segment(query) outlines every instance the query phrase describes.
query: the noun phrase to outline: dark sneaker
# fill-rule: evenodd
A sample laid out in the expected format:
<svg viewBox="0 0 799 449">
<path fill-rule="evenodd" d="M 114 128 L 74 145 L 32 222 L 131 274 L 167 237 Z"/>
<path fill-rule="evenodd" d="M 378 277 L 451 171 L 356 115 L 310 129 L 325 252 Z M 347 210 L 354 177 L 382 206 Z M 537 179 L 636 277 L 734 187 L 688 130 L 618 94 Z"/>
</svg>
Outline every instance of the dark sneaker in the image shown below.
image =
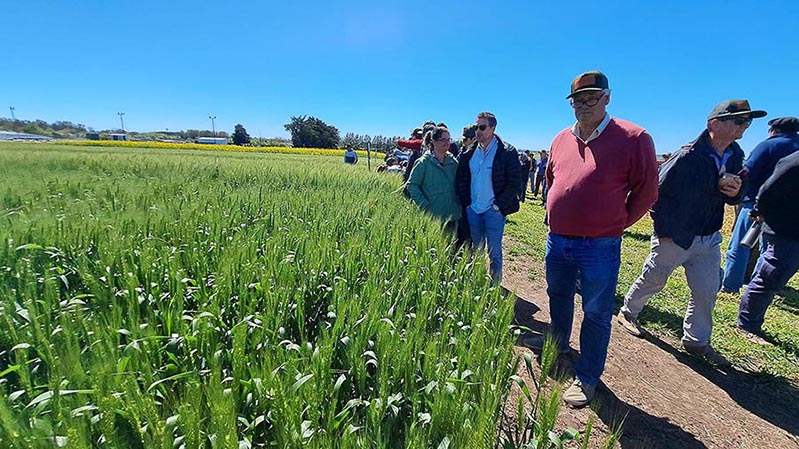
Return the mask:
<svg viewBox="0 0 799 449">
<path fill-rule="evenodd" d="M 758 332 L 758 333 L 747 330 L 740 327 L 736 327 L 736 332 L 740 335 L 745 338 L 750 342 L 758 345 L 765 346 L 771 346 L 772 344 L 763 337 L 762 333 Z"/>
<path fill-rule="evenodd" d="M 737 294 L 738 292 L 738 290 L 733 290 L 722 286 L 719 291 L 720 293 L 733 294 Z"/>
<path fill-rule="evenodd" d="M 618 323 L 620 324 L 625 331 L 632 335 L 640 338 L 645 335 L 646 331 L 637 324 L 637 318 L 632 317 L 622 311 L 620 311 L 616 318 Z"/>
<path fill-rule="evenodd" d="M 595 395 L 595 386 L 589 386 L 582 383 L 579 379 L 575 379 L 571 386 L 564 391 L 563 398 L 564 402 L 570 406 L 576 408 L 580 408 L 589 404 L 593 399 Z"/>
<path fill-rule="evenodd" d="M 709 344 L 704 346 L 692 346 L 683 344 L 684 348 L 689 354 L 700 357 L 720 367 L 730 367 L 732 363 L 723 356 L 715 351 Z"/>
<path fill-rule="evenodd" d="M 544 344 L 546 340 L 546 335 L 532 335 L 527 337 L 522 340 L 522 344 L 531 350 L 539 352 L 543 351 Z M 564 348 L 560 347 L 559 350 L 559 355 L 567 354 L 571 351 L 569 347 Z"/>
</svg>

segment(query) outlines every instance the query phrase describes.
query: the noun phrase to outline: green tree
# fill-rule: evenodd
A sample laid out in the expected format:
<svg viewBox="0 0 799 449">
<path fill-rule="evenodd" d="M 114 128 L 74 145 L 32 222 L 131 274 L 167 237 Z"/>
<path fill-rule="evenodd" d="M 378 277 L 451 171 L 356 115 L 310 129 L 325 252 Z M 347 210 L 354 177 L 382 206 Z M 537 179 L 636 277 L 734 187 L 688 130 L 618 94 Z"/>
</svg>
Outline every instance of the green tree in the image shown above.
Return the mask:
<svg viewBox="0 0 799 449">
<path fill-rule="evenodd" d="M 299 116 L 291 116 L 291 123 L 284 125 L 285 129 L 291 133 L 293 146 L 299 148 L 336 148 L 340 140 L 339 131 L 336 127 L 327 124 L 323 121 L 315 117 Z"/>
<path fill-rule="evenodd" d="M 234 129 L 232 137 L 233 143 L 235 145 L 241 146 L 250 143 L 250 137 L 243 125 L 237 124 Z"/>
</svg>

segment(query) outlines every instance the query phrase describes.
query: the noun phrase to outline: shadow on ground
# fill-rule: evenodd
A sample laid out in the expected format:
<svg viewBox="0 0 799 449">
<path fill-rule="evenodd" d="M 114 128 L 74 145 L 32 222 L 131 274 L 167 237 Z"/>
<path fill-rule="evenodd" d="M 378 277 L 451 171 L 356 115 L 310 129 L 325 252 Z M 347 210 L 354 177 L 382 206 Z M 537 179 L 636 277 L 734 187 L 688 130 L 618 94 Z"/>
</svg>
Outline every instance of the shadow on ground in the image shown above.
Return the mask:
<svg viewBox="0 0 799 449">
<path fill-rule="evenodd" d="M 785 379 L 764 373 L 750 373 L 731 368 L 723 371 L 678 349 L 651 334 L 646 334 L 646 339 L 719 387 L 744 409 L 793 435 L 799 434 L 799 422 L 796 411 L 796 405 L 799 401 L 799 390 Z M 623 448 L 703 448 L 707 447 L 692 434 L 670 423 L 668 419 L 653 416 L 620 400 L 604 385 L 599 386 L 595 410 L 601 420 L 610 428 L 616 428 L 623 421 L 623 433 L 620 443 Z M 514 310 L 516 322 L 536 332 L 547 333 L 549 324 L 537 320 L 532 316 L 541 309 L 523 300 L 517 300 Z M 656 322 L 678 334 L 682 333 L 682 317 L 650 308 L 646 315 L 647 321 Z M 560 357 L 554 376 L 560 380 L 568 378 L 579 355 L 578 351 L 572 350 L 568 357 Z"/>
<path fill-rule="evenodd" d="M 799 314 L 799 290 L 789 286 L 786 286 L 782 291 L 777 294 L 778 298 L 775 298 L 774 305 L 787 312 L 794 314 Z"/>
<path fill-rule="evenodd" d="M 797 403 L 799 403 L 799 389 L 782 378 L 763 373 L 755 375 L 732 368 L 722 371 L 705 362 L 674 348 L 670 344 L 651 335 L 647 335 L 646 339 L 716 385 L 728 394 L 739 405 L 757 416 L 788 432 L 793 435 L 799 434 L 799 419 L 797 419 Z"/>
<path fill-rule="evenodd" d="M 655 449 L 669 449 L 673 448 L 690 449 L 703 449 L 707 447 L 691 433 L 671 423 L 667 418 L 655 417 L 636 407 L 628 404 L 621 400 L 609 389 L 601 383 L 597 391 L 597 396 L 592 403 L 592 408 L 602 422 L 612 429 L 622 427 L 623 431 L 619 443 L 622 448 L 636 449 L 640 448 Z"/>
<path fill-rule="evenodd" d="M 651 234 L 647 234 L 633 231 L 629 230 L 625 230 L 623 233 L 623 238 L 628 238 L 644 242 L 649 242 L 651 239 Z"/>
</svg>

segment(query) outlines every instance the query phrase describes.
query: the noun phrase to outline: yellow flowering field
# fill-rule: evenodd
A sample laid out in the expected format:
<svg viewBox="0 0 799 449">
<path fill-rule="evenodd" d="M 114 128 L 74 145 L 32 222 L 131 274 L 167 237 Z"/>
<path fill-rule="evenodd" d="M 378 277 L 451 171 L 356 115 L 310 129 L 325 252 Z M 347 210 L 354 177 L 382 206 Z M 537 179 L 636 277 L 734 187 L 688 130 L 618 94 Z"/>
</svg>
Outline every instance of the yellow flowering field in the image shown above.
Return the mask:
<svg viewBox="0 0 799 449">
<path fill-rule="evenodd" d="M 146 148 L 179 149 L 248 152 L 271 153 L 294 154 L 312 155 L 343 156 L 345 150 L 337 149 L 303 148 L 281 147 L 247 147 L 231 145 L 198 144 L 194 143 L 176 143 L 145 141 L 121 141 L 99 140 L 82 140 L 78 141 L 68 142 L 73 145 L 111 147 Z"/>
</svg>

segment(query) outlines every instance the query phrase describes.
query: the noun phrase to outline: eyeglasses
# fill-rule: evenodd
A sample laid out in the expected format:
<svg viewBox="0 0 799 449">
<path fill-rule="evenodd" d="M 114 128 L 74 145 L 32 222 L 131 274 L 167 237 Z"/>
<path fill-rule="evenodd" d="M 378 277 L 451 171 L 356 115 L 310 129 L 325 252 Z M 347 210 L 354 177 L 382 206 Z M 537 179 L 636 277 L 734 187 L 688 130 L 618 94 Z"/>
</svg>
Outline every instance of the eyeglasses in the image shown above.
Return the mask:
<svg viewBox="0 0 799 449">
<path fill-rule="evenodd" d="M 474 125 L 476 129 L 480 129 L 478 130 L 483 131 L 490 125 L 484 124 L 480 125 Z"/>
<path fill-rule="evenodd" d="M 753 118 L 749 117 L 732 117 L 730 118 L 724 118 L 719 120 L 724 121 L 729 121 L 733 122 L 736 126 L 741 126 L 745 124 L 747 125 L 751 124 Z"/>
<path fill-rule="evenodd" d="M 573 97 L 569 99 L 570 105 L 574 107 L 581 105 L 588 107 L 592 107 L 598 104 L 601 99 L 605 96 L 604 92 L 603 94 L 597 97 L 590 97 L 586 99 L 582 100 L 578 100 Z"/>
</svg>

